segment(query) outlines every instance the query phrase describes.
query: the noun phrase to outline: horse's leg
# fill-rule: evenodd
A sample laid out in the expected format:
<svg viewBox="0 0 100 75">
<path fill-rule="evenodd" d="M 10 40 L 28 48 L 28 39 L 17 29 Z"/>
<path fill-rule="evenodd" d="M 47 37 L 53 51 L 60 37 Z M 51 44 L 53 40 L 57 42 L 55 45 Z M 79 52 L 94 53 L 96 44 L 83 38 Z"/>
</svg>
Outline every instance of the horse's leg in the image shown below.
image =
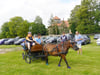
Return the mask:
<svg viewBox="0 0 100 75">
<path fill-rule="evenodd" d="M 58 65 L 60 68 L 61 64 L 60 66 L 62 59 L 62 57 L 61 57 Z"/>
<path fill-rule="evenodd" d="M 46 65 L 48 65 L 48 55 L 46 58 Z"/>
<path fill-rule="evenodd" d="M 48 64 L 48 56 L 46 52 L 45 54 L 46 58 L 45 56 L 46 64 L 47 66 Z"/>
<path fill-rule="evenodd" d="M 71 69 L 69 68 L 71 68 L 68 63 L 65 56 L 66 55 L 62 55 L 62 57 L 64 60 L 67 66 L 67 68 Z"/>
</svg>

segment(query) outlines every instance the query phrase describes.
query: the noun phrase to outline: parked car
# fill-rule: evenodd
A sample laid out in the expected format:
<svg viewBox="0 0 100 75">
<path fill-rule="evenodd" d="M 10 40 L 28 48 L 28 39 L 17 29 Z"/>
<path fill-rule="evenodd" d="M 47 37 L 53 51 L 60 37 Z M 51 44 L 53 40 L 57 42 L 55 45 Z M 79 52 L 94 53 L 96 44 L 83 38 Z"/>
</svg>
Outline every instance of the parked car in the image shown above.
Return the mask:
<svg viewBox="0 0 100 75">
<path fill-rule="evenodd" d="M 0 45 L 3 45 L 5 41 L 9 40 L 7 39 L 0 39 Z"/>
<path fill-rule="evenodd" d="M 82 35 L 83 39 L 82 41 L 82 45 L 85 45 L 91 43 L 91 40 L 89 36 L 87 35 Z"/>
<path fill-rule="evenodd" d="M 25 39 L 26 38 L 22 38 L 14 42 L 15 45 L 20 45 Z"/>
<path fill-rule="evenodd" d="M 94 39 L 96 39 L 100 38 L 100 34 L 95 34 L 94 37 Z"/>
<path fill-rule="evenodd" d="M 61 42 L 61 37 L 59 37 L 61 36 L 57 37 L 57 41 L 58 43 Z"/>
<path fill-rule="evenodd" d="M 20 39 L 20 37 L 17 37 L 13 40 L 16 41 Z"/>
<path fill-rule="evenodd" d="M 99 39 L 98 38 L 96 42 L 98 46 L 99 44 L 100 46 L 100 38 Z"/>
<path fill-rule="evenodd" d="M 57 43 L 57 38 L 55 37 L 50 37 L 47 41 L 46 39 L 46 43 Z"/>
<path fill-rule="evenodd" d="M 14 39 L 12 38 L 4 42 L 5 45 L 9 45 L 14 44 Z"/>
<path fill-rule="evenodd" d="M 41 39 L 45 44 L 46 39 L 47 41 L 46 37 L 41 37 Z"/>
</svg>

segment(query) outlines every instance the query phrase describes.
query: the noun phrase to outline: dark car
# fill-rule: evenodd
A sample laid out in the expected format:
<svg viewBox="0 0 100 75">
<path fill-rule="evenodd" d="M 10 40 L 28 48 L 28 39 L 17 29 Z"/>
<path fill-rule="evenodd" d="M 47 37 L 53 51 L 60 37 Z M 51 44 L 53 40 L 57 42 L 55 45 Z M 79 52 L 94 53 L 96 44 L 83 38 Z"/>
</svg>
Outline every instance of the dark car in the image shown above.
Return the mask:
<svg viewBox="0 0 100 75">
<path fill-rule="evenodd" d="M 94 39 L 96 39 L 100 38 L 100 34 L 95 34 L 94 37 Z"/>
<path fill-rule="evenodd" d="M 82 41 L 82 45 L 85 45 L 91 43 L 91 40 L 89 36 L 87 35 L 82 35 L 83 39 Z"/>
<path fill-rule="evenodd" d="M 10 45 L 14 44 L 14 40 L 16 40 L 12 38 L 4 42 L 5 45 Z"/>
<path fill-rule="evenodd" d="M 20 45 L 25 39 L 26 38 L 22 38 L 14 42 L 15 45 Z"/>
<path fill-rule="evenodd" d="M 3 45 L 5 41 L 9 40 L 7 39 L 0 39 L 0 45 Z"/>
</svg>

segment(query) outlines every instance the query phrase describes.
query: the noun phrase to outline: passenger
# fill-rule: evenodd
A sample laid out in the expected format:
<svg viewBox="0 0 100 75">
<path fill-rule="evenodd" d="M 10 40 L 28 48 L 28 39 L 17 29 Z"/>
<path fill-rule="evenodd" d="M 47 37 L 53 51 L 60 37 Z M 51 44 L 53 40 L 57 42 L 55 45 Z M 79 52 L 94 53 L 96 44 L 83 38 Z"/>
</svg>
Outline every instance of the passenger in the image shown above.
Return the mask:
<svg viewBox="0 0 100 75">
<path fill-rule="evenodd" d="M 61 36 L 61 40 L 62 46 L 62 50 L 65 54 L 64 50 L 64 46 L 63 48 L 64 45 L 64 42 L 67 41 L 67 35 L 66 37 L 65 32 L 63 32 Z"/>
<path fill-rule="evenodd" d="M 37 44 L 41 44 L 43 41 L 41 39 L 41 34 L 38 34 L 37 38 L 35 40 Z"/>
<path fill-rule="evenodd" d="M 27 44 L 28 42 L 28 48 L 30 52 L 31 50 L 31 46 L 34 45 L 35 45 L 35 41 L 31 33 L 32 32 L 28 32 L 28 34 L 26 38 Z"/>
<path fill-rule="evenodd" d="M 63 32 L 61 37 L 61 41 L 63 44 L 65 40 L 66 42 L 67 38 L 67 35 L 66 37 L 65 32 Z"/>
</svg>

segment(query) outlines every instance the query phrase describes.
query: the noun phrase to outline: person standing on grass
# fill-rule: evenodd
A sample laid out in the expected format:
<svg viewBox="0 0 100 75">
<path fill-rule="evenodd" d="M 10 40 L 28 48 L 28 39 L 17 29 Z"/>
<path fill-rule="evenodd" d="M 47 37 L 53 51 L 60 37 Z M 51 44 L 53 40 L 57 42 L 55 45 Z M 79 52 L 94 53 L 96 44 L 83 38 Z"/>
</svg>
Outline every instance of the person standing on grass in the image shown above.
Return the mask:
<svg viewBox="0 0 100 75">
<path fill-rule="evenodd" d="M 83 38 L 82 39 L 81 33 L 80 35 L 78 31 L 76 31 L 75 40 L 77 43 L 78 48 L 79 46 L 79 50 L 77 51 L 78 55 L 79 53 L 82 54 L 82 50 L 81 46 Z"/>
</svg>

